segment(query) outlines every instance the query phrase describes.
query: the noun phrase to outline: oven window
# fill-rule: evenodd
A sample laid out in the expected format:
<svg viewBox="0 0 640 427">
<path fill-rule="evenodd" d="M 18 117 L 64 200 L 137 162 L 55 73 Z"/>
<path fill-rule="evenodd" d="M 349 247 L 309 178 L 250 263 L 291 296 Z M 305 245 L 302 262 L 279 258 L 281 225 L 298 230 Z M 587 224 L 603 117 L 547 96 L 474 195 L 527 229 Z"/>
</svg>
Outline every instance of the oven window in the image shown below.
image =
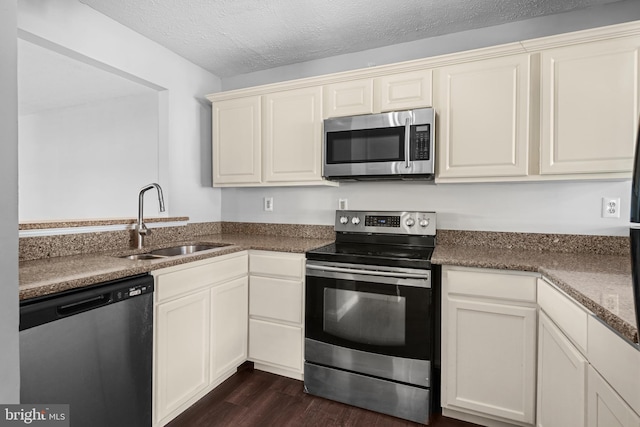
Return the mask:
<svg viewBox="0 0 640 427">
<path fill-rule="evenodd" d="M 404 139 L 405 127 L 386 128 L 334 132 L 328 132 L 326 136 L 326 164 L 332 164 L 382 162 L 399 161 L 403 161 L 405 157 L 404 148 Z"/>
<path fill-rule="evenodd" d="M 431 288 L 392 285 L 367 281 L 307 275 L 305 289 L 305 337 L 325 343 L 361 351 L 415 359 L 426 360 L 430 357 L 433 331 L 432 326 Z"/>
<path fill-rule="evenodd" d="M 385 346 L 402 346 L 406 344 L 405 334 L 406 298 L 402 296 L 384 295 L 340 289 L 324 288 L 324 332 L 349 341 L 370 345 Z"/>
</svg>

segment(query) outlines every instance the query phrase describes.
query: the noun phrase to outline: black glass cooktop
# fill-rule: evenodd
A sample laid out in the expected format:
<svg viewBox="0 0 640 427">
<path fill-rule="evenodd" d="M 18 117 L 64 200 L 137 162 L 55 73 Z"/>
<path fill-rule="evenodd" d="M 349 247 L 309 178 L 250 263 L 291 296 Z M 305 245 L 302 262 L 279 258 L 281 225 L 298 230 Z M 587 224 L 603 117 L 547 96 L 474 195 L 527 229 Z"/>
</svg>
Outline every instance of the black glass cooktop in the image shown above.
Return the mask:
<svg viewBox="0 0 640 427">
<path fill-rule="evenodd" d="M 395 245 L 368 243 L 354 243 L 336 242 L 308 252 L 306 254 L 307 259 L 321 261 L 373 265 L 401 267 L 427 269 L 431 269 L 431 256 L 433 252 L 433 247 L 415 246 L 404 244 Z"/>
</svg>

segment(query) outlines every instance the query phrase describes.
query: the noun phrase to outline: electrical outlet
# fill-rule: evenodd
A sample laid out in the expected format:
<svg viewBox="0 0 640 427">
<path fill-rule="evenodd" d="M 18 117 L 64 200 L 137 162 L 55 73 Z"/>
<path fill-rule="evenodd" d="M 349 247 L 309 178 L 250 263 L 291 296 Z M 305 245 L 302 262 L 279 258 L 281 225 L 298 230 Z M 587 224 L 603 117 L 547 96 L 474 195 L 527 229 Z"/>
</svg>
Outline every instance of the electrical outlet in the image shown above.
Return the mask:
<svg viewBox="0 0 640 427">
<path fill-rule="evenodd" d="M 263 199 L 264 207 L 264 211 L 273 211 L 273 197 L 266 197 Z"/>
<path fill-rule="evenodd" d="M 620 198 L 614 198 L 602 197 L 602 218 L 620 218 Z"/>
<path fill-rule="evenodd" d="M 347 210 L 348 208 L 348 199 L 344 198 L 340 198 L 338 201 L 338 210 Z"/>
<path fill-rule="evenodd" d="M 619 308 L 619 298 L 618 294 L 603 294 L 602 297 L 603 301 L 602 302 L 603 307 L 608 310 L 614 313 L 614 314 L 618 314 Z"/>
</svg>

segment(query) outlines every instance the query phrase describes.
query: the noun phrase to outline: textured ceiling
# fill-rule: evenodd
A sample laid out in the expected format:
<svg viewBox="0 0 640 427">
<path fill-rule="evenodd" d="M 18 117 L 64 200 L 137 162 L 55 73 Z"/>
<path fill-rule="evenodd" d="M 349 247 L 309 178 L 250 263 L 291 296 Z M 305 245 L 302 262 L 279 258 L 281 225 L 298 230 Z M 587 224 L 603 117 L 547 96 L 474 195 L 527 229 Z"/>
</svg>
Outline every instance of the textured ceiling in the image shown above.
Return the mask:
<svg viewBox="0 0 640 427">
<path fill-rule="evenodd" d="M 285 65 L 461 31 L 489 26 L 601 4 L 612 3 L 618 0 L 269 0 L 79 0 L 87 5 L 162 45 L 220 77 L 226 77 Z"/>
</svg>

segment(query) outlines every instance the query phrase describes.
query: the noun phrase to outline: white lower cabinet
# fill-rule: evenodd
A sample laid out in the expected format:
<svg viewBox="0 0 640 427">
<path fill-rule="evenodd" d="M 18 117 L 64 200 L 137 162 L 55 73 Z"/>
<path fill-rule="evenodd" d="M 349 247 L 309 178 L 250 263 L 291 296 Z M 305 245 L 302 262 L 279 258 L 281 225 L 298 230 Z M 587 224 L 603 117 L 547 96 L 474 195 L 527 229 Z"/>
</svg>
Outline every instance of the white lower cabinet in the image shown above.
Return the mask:
<svg viewBox="0 0 640 427">
<path fill-rule="evenodd" d="M 640 417 L 627 404 L 596 371 L 593 367 L 589 367 L 588 374 L 588 381 L 587 394 L 588 400 L 587 427 L 640 427 Z"/>
<path fill-rule="evenodd" d="M 298 254 L 261 251 L 250 251 L 249 333 L 249 360 L 253 361 L 256 369 L 262 370 L 302 380 L 303 372 L 304 313 L 303 307 L 304 295 L 304 254 Z"/>
<path fill-rule="evenodd" d="M 234 370 L 247 359 L 248 309 L 248 277 L 245 276 L 215 287 L 211 289 L 211 334 L 210 383 L 214 383 L 227 372 Z"/>
<path fill-rule="evenodd" d="M 530 275 L 507 273 L 498 271 L 444 266 L 442 274 L 442 405 L 444 415 L 465 414 L 469 416 L 453 416 L 475 422 L 502 425 L 510 423 L 517 425 L 533 425 L 535 416 L 536 332 L 535 277 Z"/>
<path fill-rule="evenodd" d="M 634 409 L 640 406 L 640 352 L 599 321 L 593 314 L 555 286 L 542 279 L 538 281 L 538 291 L 540 311 L 538 377 L 538 425 L 542 427 L 558 426 L 595 427 L 640 427 L 640 417 Z"/>
<path fill-rule="evenodd" d="M 158 421 L 175 411 L 200 391 L 204 390 L 209 383 L 210 322 L 209 324 L 210 308 L 209 290 L 205 290 L 158 305 L 156 309 L 157 320 L 155 345 L 156 349 L 155 400 L 156 413 Z"/>
<path fill-rule="evenodd" d="M 247 252 L 242 252 L 153 271 L 156 282 L 155 304 L 154 384 L 153 426 L 163 426 L 235 372 L 237 367 L 247 359 L 248 280 L 247 276 L 248 264 Z"/>
<path fill-rule="evenodd" d="M 577 427 L 585 425 L 586 396 L 587 369 L 588 365 L 587 360 L 544 313 L 540 311 L 539 318 L 538 343 L 538 372 L 537 427 Z"/>
</svg>

